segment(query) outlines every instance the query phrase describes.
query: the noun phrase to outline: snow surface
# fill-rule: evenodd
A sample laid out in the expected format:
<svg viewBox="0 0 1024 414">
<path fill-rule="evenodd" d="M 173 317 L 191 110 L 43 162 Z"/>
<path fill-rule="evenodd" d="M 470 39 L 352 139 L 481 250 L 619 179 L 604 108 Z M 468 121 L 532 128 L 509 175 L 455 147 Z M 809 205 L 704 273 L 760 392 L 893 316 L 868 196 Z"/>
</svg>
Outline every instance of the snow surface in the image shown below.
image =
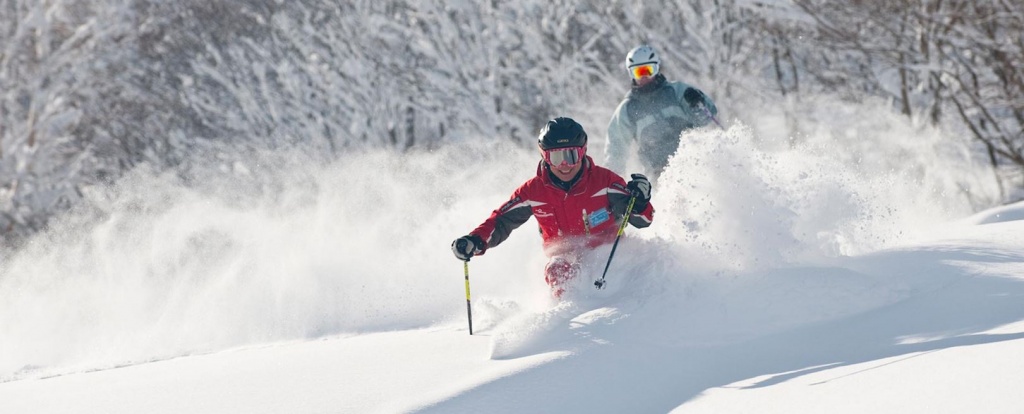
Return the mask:
<svg viewBox="0 0 1024 414">
<path fill-rule="evenodd" d="M 170 179 L 139 174 L 112 190 L 104 215 L 71 217 L 5 264 L 0 284 L 0 413 L 308 413 L 425 412 L 792 413 L 797 412 L 1012 413 L 1024 405 L 1024 235 L 1024 202 L 973 215 L 951 178 L 845 161 L 815 143 L 772 145 L 741 124 L 727 130 L 691 133 L 655 187 L 656 224 L 645 230 L 629 229 L 611 264 L 608 290 L 593 290 L 611 247 L 599 248 L 585 258 L 585 275 L 561 302 L 552 302 L 542 281 L 540 243 L 528 222 L 504 244 L 469 263 L 475 334 L 468 336 L 462 266 L 449 252 L 449 241 L 471 229 L 534 171 L 536 153 L 474 144 L 406 156 L 369 151 L 328 167 L 283 165 L 275 177 L 279 191 L 255 192 L 243 185 L 211 182 L 207 188 L 183 188 Z M 875 132 L 864 140 L 921 142 L 925 137 L 899 130 Z"/>
</svg>

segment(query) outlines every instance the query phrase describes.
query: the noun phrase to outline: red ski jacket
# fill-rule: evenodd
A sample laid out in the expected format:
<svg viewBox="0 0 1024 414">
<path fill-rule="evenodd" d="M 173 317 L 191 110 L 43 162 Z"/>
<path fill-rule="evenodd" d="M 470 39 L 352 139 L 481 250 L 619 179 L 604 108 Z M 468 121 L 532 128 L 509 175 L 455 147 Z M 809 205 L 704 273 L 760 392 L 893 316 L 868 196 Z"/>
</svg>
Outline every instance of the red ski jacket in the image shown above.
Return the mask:
<svg viewBox="0 0 1024 414">
<path fill-rule="evenodd" d="M 584 247 L 591 248 L 614 241 L 618 228 L 626 209 L 630 196 L 624 179 L 608 169 L 594 165 L 593 160 L 587 155 L 580 178 L 566 191 L 554 184 L 543 161 L 538 166 L 536 176 L 528 180 L 515 191 L 507 202 L 492 212 L 491 216 L 470 233 L 486 241 L 484 250 L 498 245 L 508 238 L 511 232 L 524 223 L 532 216 L 537 219 L 546 254 L 551 257 Z M 653 219 L 654 208 L 649 202 L 642 212 L 629 215 L 629 223 L 638 228 L 648 227 Z"/>
</svg>

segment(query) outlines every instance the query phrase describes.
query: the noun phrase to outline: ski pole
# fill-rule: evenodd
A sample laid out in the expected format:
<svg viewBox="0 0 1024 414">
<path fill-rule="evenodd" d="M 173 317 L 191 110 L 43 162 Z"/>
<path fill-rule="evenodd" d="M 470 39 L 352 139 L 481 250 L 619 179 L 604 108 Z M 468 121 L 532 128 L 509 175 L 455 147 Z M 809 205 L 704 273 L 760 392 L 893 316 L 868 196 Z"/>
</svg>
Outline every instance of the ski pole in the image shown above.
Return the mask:
<svg viewBox="0 0 1024 414">
<path fill-rule="evenodd" d="M 602 289 L 606 283 L 605 280 L 606 275 L 613 257 L 619 241 L 628 223 L 629 215 L 631 214 L 636 198 L 634 195 L 630 199 L 618 231 L 608 260 L 604 269 L 604 271 L 600 279 L 594 282 L 594 284 L 597 289 Z"/>
<path fill-rule="evenodd" d="M 724 126 L 720 123 L 707 107 L 707 103 L 706 98 L 703 93 L 693 88 L 687 88 L 684 92 L 684 100 L 693 108 L 700 106 L 706 116 L 712 120 L 723 130 L 725 130 Z"/>
<path fill-rule="evenodd" d="M 468 323 L 469 329 L 469 334 L 472 335 L 473 334 L 472 321 L 471 302 L 470 295 L 470 287 L 468 265 L 468 261 L 464 261 L 464 265 L 465 285 L 467 308 Z"/>
<path fill-rule="evenodd" d="M 716 125 L 723 130 L 727 130 L 722 125 L 717 119 L 709 110 L 705 105 L 701 105 L 701 107 L 704 111 L 707 116 L 712 120 L 713 120 Z"/>
<path fill-rule="evenodd" d="M 714 121 L 716 125 L 720 127 L 720 129 L 725 130 L 727 129 L 717 120 L 717 118 L 709 113 L 710 118 Z"/>
</svg>

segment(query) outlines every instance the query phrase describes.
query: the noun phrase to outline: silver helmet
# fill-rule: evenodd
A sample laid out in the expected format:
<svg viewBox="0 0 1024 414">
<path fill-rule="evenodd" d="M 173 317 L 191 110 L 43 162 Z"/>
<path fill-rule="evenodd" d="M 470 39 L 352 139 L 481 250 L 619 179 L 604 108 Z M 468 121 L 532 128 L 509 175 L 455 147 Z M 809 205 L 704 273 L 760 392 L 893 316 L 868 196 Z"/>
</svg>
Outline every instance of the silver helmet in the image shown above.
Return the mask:
<svg viewBox="0 0 1024 414">
<path fill-rule="evenodd" d="M 651 63 L 660 66 L 660 58 L 654 48 L 648 45 L 641 45 L 631 50 L 627 55 L 625 63 L 627 70 L 636 65 L 647 64 Z"/>
</svg>

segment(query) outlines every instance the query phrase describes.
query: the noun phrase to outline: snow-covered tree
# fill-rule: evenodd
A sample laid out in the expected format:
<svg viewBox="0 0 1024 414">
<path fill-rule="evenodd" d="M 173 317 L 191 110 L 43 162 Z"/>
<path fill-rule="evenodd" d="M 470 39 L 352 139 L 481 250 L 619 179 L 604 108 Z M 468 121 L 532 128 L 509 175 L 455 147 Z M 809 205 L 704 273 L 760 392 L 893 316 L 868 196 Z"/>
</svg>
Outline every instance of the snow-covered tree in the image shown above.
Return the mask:
<svg viewBox="0 0 1024 414">
<path fill-rule="evenodd" d="M 831 2 L 820 0 L 749 2 L 730 0 L 685 0 L 648 3 L 615 0 L 601 3 L 578 0 L 475 1 L 153 0 L 0 0 L 0 236 L 9 243 L 43 228 L 50 216 L 75 205 L 90 186 L 105 185 L 142 166 L 192 179 L 196 166 L 219 165 L 224 175 L 253 173 L 256 155 L 269 149 L 300 152 L 315 160 L 328 161 L 370 147 L 416 152 L 459 140 L 504 140 L 530 147 L 539 126 L 549 117 L 572 114 L 589 121 L 588 130 L 596 137 L 629 84 L 621 64 L 627 51 L 640 43 L 652 43 L 663 54 L 665 75 L 698 84 L 726 108 L 798 102 L 803 95 L 823 92 L 855 100 L 889 96 L 896 111 L 935 123 L 954 120 L 975 136 L 994 164 L 1024 171 L 1022 150 L 1021 23 L 1024 6 L 1003 0 L 923 0 Z M 798 111 L 790 111 L 791 128 L 798 132 Z M 742 120 L 743 112 L 727 111 Z"/>
</svg>

